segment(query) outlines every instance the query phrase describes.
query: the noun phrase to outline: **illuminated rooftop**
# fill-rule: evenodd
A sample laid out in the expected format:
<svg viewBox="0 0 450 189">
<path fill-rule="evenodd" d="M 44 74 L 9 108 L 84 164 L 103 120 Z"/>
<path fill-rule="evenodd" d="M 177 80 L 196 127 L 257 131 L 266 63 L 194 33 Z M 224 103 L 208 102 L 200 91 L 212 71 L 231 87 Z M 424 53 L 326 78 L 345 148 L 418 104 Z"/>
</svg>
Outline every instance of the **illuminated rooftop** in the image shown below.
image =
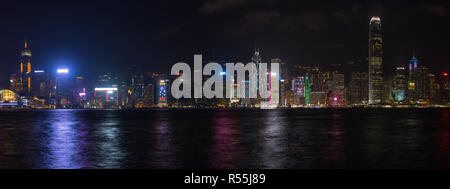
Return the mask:
<svg viewBox="0 0 450 189">
<path fill-rule="evenodd" d="M 370 22 L 381 22 L 381 21 L 380 17 L 376 16 L 375 16 L 371 18 Z"/>
</svg>

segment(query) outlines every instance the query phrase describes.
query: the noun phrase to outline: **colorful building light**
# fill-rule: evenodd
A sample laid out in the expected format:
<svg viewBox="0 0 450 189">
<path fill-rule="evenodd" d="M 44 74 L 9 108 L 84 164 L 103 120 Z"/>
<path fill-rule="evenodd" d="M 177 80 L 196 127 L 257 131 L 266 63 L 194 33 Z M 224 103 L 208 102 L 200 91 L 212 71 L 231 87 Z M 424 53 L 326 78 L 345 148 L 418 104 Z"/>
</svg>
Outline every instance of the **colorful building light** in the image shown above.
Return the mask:
<svg viewBox="0 0 450 189">
<path fill-rule="evenodd" d="M 159 86 L 159 90 L 158 95 L 159 99 L 158 103 L 161 104 L 166 104 L 167 102 L 167 84 L 165 80 L 160 80 Z"/>
<path fill-rule="evenodd" d="M 306 105 L 310 104 L 310 91 L 311 93 L 310 85 L 310 81 L 309 76 L 306 76 L 305 79 L 305 103 Z"/>
</svg>

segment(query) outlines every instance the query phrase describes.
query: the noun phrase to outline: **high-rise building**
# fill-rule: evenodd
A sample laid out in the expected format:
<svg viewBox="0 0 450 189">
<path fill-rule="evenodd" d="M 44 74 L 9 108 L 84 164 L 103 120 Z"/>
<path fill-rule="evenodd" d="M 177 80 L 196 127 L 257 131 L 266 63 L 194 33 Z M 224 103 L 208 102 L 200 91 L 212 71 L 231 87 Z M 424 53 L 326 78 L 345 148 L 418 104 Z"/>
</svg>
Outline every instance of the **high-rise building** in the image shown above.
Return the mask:
<svg viewBox="0 0 450 189">
<path fill-rule="evenodd" d="M 305 105 L 309 105 L 310 103 L 311 85 L 310 77 L 309 76 L 305 76 Z"/>
<path fill-rule="evenodd" d="M 401 103 L 405 101 L 406 100 L 407 88 L 407 82 L 406 69 L 403 67 L 398 67 L 395 72 L 395 74 L 393 78 L 393 84 L 394 90 L 393 88 L 394 94 L 394 99 L 397 103 Z"/>
<path fill-rule="evenodd" d="M 168 99 L 169 81 L 167 78 L 161 77 L 158 81 L 158 92 L 157 98 L 158 96 L 157 103 L 158 101 L 157 105 L 161 107 L 167 107 L 169 102 Z"/>
<path fill-rule="evenodd" d="M 31 80 L 32 76 L 31 63 L 32 54 L 31 50 L 30 50 L 27 42 L 25 42 L 24 48 L 21 52 L 20 61 L 20 67 L 18 77 L 20 81 L 22 84 L 22 90 L 18 91 L 21 96 L 30 97 L 32 93 Z"/>
<path fill-rule="evenodd" d="M 330 93 L 329 99 L 329 105 L 333 107 L 341 107 L 345 102 L 345 95 L 344 90 L 345 92 L 345 86 L 344 82 L 345 82 L 345 75 L 337 72 L 333 72 L 332 75 L 332 79 L 330 80 L 328 80 L 328 89 Z M 337 100 L 334 99 L 337 98 Z"/>
<path fill-rule="evenodd" d="M 148 108 L 149 107 L 153 106 L 154 104 L 154 85 L 152 84 L 147 84 L 145 88 L 144 97 L 144 106 Z"/>
<path fill-rule="evenodd" d="M 253 74 L 256 74 L 256 82 L 253 82 L 253 84 L 252 89 L 256 90 L 256 93 L 259 89 L 259 69 L 260 65 L 262 62 L 262 60 L 259 48 L 255 48 L 255 50 L 254 54 L 251 59 L 251 62 L 255 64 L 257 72 Z M 257 94 L 257 98 L 251 99 L 249 100 L 251 101 L 250 104 L 252 104 L 254 106 L 259 106 L 260 102 L 264 100 Z M 238 99 L 233 99 L 230 101 L 238 101 Z M 237 95 L 237 91 L 235 90 L 234 91 Z M 237 79 L 236 77 L 235 80 Z M 269 81 L 270 79 L 267 81 Z"/>
<path fill-rule="evenodd" d="M 10 90 L 11 90 L 16 93 L 19 94 L 23 91 L 23 88 L 22 83 L 20 79 L 17 75 L 18 74 L 12 74 L 10 78 Z"/>
<path fill-rule="evenodd" d="M 74 95 L 73 101 L 74 107 L 80 108 L 83 107 L 87 107 L 88 105 L 89 94 L 87 94 L 87 90 L 85 85 L 84 82 L 84 78 L 81 76 L 77 76 L 75 79 L 75 85 L 74 92 L 73 97 Z"/>
<path fill-rule="evenodd" d="M 309 104 L 313 106 L 322 106 L 327 105 L 327 93 L 323 91 L 314 91 L 310 93 L 310 100 Z"/>
<path fill-rule="evenodd" d="M 118 88 L 116 87 L 104 88 L 98 87 L 100 88 L 95 88 L 94 96 L 94 100 L 93 104 L 95 108 L 118 108 L 119 104 L 119 100 L 118 102 L 119 97 Z"/>
<path fill-rule="evenodd" d="M 383 90 L 383 74 L 382 70 L 383 54 L 382 38 L 381 19 L 378 17 L 372 17 L 370 21 L 369 30 L 369 104 L 379 104 L 382 102 Z"/>
<path fill-rule="evenodd" d="M 95 86 L 94 93 L 94 99 L 93 106 L 95 106 L 95 108 L 118 108 L 119 106 L 119 92 L 118 77 L 109 72 L 98 76 L 98 80 Z"/>
<path fill-rule="evenodd" d="M 440 105 L 441 104 L 450 104 L 450 78 L 448 73 L 444 72 L 439 75 L 437 83 L 438 83 L 439 87 L 438 97 Z"/>
<path fill-rule="evenodd" d="M 415 54 L 413 54 L 413 55 L 409 62 L 409 67 L 408 86 L 408 98 L 410 101 L 414 101 L 418 98 L 416 89 L 417 77 L 418 60 L 415 56 Z"/>
<path fill-rule="evenodd" d="M 280 90 L 279 92 L 280 102 L 280 106 L 287 106 L 288 104 L 286 97 L 287 90 L 289 90 L 288 83 L 289 82 L 288 75 L 288 69 L 286 63 L 282 62 L 281 59 L 277 58 L 271 60 L 271 63 L 279 63 L 280 68 L 279 85 Z"/>
<path fill-rule="evenodd" d="M 383 80 L 383 95 L 382 102 L 389 104 L 393 102 L 395 97 L 394 92 L 394 84 L 392 79 L 394 78 L 390 77 Z"/>
<path fill-rule="evenodd" d="M 328 89 L 331 91 L 338 90 L 343 91 L 345 87 L 344 82 L 345 82 L 345 78 L 344 74 L 342 74 L 337 72 L 333 72 L 332 75 L 332 79 L 328 81 Z"/>
<path fill-rule="evenodd" d="M 254 54 L 252 58 L 252 62 L 256 64 L 258 66 L 259 63 L 262 63 L 262 59 L 260 55 L 260 50 L 257 48 L 255 48 L 255 50 Z"/>
<path fill-rule="evenodd" d="M 305 100 L 306 93 L 305 88 L 305 76 L 298 76 L 298 77 L 293 79 L 292 82 L 293 100 L 293 104 L 296 105 L 306 105 Z"/>
<path fill-rule="evenodd" d="M 429 103 L 431 99 L 432 88 L 432 84 L 434 75 L 430 73 L 430 72 L 428 68 L 423 66 L 418 66 L 416 70 L 416 83 L 415 87 L 416 101 L 418 101 L 422 103 Z"/>
<path fill-rule="evenodd" d="M 54 86 L 54 82 L 48 73 L 41 69 L 35 69 L 33 73 L 32 80 L 33 82 L 31 86 L 32 86 L 32 96 L 42 100 L 44 100 L 46 105 L 49 105 L 50 101 L 50 97 L 55 85 Z"/>
<path fill-rule="evenodd" d="M 55 105 L 56 103 L 57 108 L 70 108 L 73 102 L 74 81 L 70 74 L 68 69 L 64 68 L 65 69 L 59 69 L 57 70 L 57 74 L 55 80 L 55 88 L 56 93 L 55 95 L 56 99 Z"/>
<path fill-rule="evenodd" d="M 353 105 L 358 105 L 367 104 L 368 100 L 368 72 L 352 72 L 351 76 L 350 87 L 350 104 Z"/>
</svg>

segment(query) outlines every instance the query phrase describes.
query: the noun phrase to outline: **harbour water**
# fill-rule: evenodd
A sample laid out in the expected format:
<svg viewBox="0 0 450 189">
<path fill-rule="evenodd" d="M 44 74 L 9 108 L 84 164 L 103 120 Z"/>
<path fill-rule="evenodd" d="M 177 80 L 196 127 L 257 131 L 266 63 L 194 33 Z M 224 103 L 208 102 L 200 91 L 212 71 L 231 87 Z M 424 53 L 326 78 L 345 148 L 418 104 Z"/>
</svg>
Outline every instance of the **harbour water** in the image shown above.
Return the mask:
<svg viewBox="0 0 450 189">
<path fill-rule="evenodd" d="M 307 109 L 247 110 L 193 109 L 171 110 L 156 109 L 154 110 L 48 110 L 0 111 L 0 168 L 71 168 L 169 168 L 276 168 L 299 169 L 322 168 L 450 168 L 450 109 Z"/>
</svg>

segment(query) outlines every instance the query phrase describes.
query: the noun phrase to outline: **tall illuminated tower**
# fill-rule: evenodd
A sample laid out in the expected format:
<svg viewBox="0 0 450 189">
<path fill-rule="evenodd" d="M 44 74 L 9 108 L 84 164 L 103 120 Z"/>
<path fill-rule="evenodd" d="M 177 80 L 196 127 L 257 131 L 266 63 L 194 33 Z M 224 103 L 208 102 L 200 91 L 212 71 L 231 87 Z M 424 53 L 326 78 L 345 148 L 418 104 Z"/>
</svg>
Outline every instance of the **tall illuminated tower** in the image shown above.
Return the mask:
<svg viewBox="0 0 450 189">
<path fill-rule="evenodd" d="M 31 64 L 32 53 L 29 48 L 28 44 L 25 40 L 24 48 L 21 52 L 20 61 L 20 69 L 19 78 L 20 82 L 22 82 L 23 89 L 21 92 L 23 96 L 27 96 L 27 97 L 31 96 L 31 73 L 32 75 Z"/>
<path fill-rule="evenodd" d="M 382 102 L 383 88 L 383 74 L 382 69 L 383 55 L 382 38 L 381 19 L 378 17 L 372 17 L 370 21 L 369 30 L 369 104 L 379 104 Z"/>
<path fill-rule="evenodd" d="M 305 105 L 309 105 L 310 103 L 310 99 L 311 85 L 309 76 L 306 76 L 305 79 Z"/>
<path fill-rule="evenodd" d="M 418 85 L 417 78 L 417 70 L 419 61 L 416 57 L 414 52 L 413 55 L 409 63 L 409 69 L 408 88 L 408 98 L 413 101 L 416 100 L 417 96 L 417 83 Z"/>
<path fill-rule="evenodd" d="M 251 59 L 252 63 L 253 63 L 256 65 L 256 69 L 257 71 L 253 73 L 256 74 L 256 82 L 252 82 L 257 86 L 254 86 L 251 88 L 258 91 L 259 89 L 259 71 L 260 63 L 262 63 L 262 59 L 261 57 L 260 50 L 259 48 L 255 48 L 255 50 L 254 54 Z M 256 99 L 252 99 L 251 102 L 252 100 L 251 104 L 255 105 L 260 104 L 260 103 L 262 100 L 259 95 L 258 95 Z M 270 77 L 271 76 L 267 77 L 270 78 Z M 270 80 L 271 79 L 267 80 L 270 81 Z"/>
</svg>

